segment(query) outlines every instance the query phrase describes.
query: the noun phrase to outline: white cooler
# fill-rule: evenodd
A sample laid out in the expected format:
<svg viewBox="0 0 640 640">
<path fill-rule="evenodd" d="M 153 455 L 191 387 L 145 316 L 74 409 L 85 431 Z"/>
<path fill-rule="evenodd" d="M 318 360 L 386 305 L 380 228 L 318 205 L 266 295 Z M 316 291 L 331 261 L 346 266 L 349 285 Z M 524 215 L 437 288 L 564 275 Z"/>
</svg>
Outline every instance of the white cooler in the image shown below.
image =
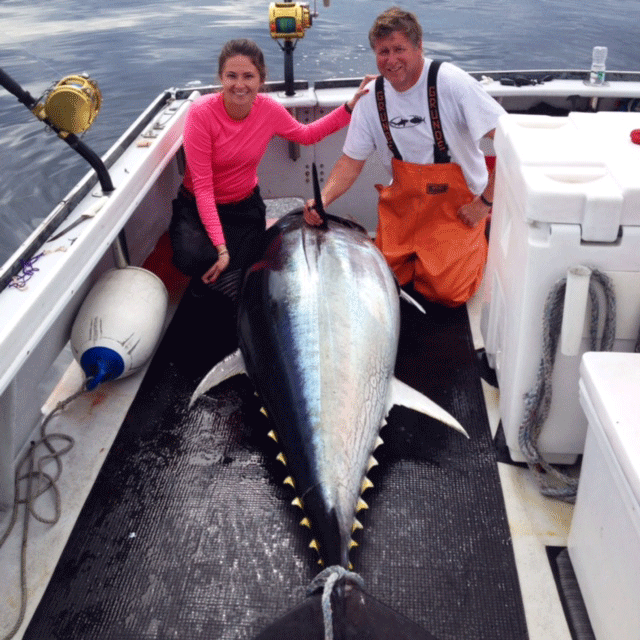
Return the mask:
<svg viewBox="0 0 640 640">
<path fill-rule="evenodd" d="M 585 353 L 580 368 L 580 401 L 588 421 L 587 437 L 577 498 L 568 541 L 569 553 L 594 632 L 598 640 L 640 640 L 640 353 Z"/>
<path fill-rule="evenodd" d="M 614 282 L 617 312 L 614 351 L 633 351 L 640 324 L 640 146 L 632 143 L 629 132 L 640 127 L 640 113 L 604 112 L 600 113 L 574 113 L 561 117 L 507 114 L 500 119 L 494 142 L 497 161 L 496 185 L 488 259 L 483 290 L 481 327 L 489 363 L 495 368 L 500 388 L 499 410 L 507 444 L 514 461 L 525 461 L 518 444 L 518 432 L 524 413 L 524 395 L 534 386 L 542 352 L 542 320 L 545 301 L 552 287 L 574 267 L 582 265 L 606 273 Z M 583 452 L 587 425 L 578 402 L 579 361 L 584 352 L 591 350 L 584 306 L 568 305 L 576 341 L 572 349 L 558 348 L 552 381 L 553 393 L 549 416 L 540 437 L 539 449 L 548 462 L 571 463 Z"/>
</svg>

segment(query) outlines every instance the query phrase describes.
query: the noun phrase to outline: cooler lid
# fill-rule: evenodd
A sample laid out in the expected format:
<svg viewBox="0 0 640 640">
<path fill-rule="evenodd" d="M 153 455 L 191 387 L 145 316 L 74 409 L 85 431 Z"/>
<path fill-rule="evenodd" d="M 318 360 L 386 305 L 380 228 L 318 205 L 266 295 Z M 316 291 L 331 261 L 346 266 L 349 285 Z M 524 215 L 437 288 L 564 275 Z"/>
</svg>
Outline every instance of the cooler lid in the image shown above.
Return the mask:
<svg viewBox="0 0 640 640">
<path fill-rule="evenodd" d="M 582 240 L 611 243 L 616 241 L 621 226 L 640 226 L 640 183 L 637 178 L 640 164 L 640 146 L 632 141 L 630 132 L 640 128 L 640 112 L 609 112 L 587 113 L 572 112 L 566 117 L 558 117 L 521 114 L 505 114 L 499 120 L 494 143 L 500 171 L 504 171 L 511 188 L 512 199 L 519 205 L 519 211 L 527 222 L 538 222 L 581 225 Z"/>
<path fill-rule="evenodd" d="M 632 490 L 636 497 L 640 502 L 640 353 L 589 352 L 583 355 L 580 368 L 580 372 L 584 387 L 597 415 L 598 420 Z"/>
</svg>

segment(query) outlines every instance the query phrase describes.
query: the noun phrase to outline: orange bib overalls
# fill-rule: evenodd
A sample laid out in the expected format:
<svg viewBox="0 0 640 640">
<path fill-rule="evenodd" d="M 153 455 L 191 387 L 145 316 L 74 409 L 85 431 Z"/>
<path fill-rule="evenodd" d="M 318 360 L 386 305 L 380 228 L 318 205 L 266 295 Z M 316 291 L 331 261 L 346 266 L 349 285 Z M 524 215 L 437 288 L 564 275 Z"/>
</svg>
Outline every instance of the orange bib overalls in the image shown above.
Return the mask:
<svg viewBox="0 0 640 640">
<path fill-rule="evenodd" d="M 391 137 L 387 116 L 381 75 L 376 84 L 376 98 L 383 128 L 390 148 L 394 154 L 392 161 L 393 182 L 387 187 L 375 185 L 379 192 L 378 221 L 376 244 L 383 253 L 401 285 L 413 282 L 415 289 L 429 300 L 449 306 L 457 306 L 467 301 L 477 290 L 481 282 L 488 249 L 485 233 L 486 219 L 471 229 L 457 218 L 459 207 L 472 201 L 474 197 L 468 188 L 460 166 L 451 162 L 440 122 L 437 104 L 436 79 L 439 63 L 432 62 L 428 80 L 429 108 L 434 136 L 434 165 L 413 164 L 403 161 Z"/>
</svg>

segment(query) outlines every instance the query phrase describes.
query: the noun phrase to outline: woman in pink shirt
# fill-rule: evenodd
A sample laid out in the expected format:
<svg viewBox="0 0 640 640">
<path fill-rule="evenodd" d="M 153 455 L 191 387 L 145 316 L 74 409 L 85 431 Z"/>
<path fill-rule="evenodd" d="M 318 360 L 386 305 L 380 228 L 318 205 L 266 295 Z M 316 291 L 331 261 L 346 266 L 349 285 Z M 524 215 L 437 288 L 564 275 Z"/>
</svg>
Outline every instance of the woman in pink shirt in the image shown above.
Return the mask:
<svg viewBox="0 0 640 640">
<path fill-rule="evenodd" d="M 265 228 L 265 208 L 257 183 L 257 168 L 271 138 L 275 135 L 303 144 L 312 144 L 347 125 L 354 105 L 365 92 L 363 86 L 372 78 L 367 77 L 349 102 L 311 124 L 305 125 L 295 120 L 284 107 L 266 94 L 258 93 L 266 77 L 266 70 L 262 51 L 253 41 L 243 39 L 226 42 L 219 56 L 219 75 L 222 85 L 222 92 L 201 96 L 191 106 L 185 123 L 184 144 L 187 164 L 183 183 L 174 202 L 170 232 L 176 266 L 187 275 L 196 276 L 205 284 L 235 298 L 244 272 L 257 258 L 260 238 Z"/>
</svg>

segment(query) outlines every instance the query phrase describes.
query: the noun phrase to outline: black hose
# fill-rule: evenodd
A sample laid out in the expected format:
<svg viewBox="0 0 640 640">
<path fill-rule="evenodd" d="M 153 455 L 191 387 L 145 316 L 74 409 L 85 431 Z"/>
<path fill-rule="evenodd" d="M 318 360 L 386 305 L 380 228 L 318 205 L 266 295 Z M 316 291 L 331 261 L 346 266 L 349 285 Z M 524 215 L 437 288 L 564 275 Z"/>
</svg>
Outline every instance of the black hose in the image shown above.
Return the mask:
<svg viewBox="0 0 640 640">
<path fill-rule="evenodd" d="M 0 67 L 0 84 L 16 97 L 23 104 L 29 109 L 32 110 L 36 105 L 38 101 L 28 92 L 25 90 L 7 74 Z"/>
</svg>

